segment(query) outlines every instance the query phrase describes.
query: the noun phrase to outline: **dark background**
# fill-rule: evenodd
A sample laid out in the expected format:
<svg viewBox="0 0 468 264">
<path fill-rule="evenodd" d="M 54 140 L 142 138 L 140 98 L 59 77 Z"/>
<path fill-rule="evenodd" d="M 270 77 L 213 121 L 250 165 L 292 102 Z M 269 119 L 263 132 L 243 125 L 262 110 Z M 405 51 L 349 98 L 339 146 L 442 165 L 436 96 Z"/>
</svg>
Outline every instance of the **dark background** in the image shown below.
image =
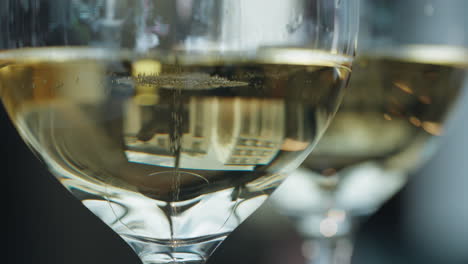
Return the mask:
<svg viewBox="0 0 468 264">
<path fill-rule="evenodd" d="M 449 131 L 441 141 L 441 148 L 425 168 L 411 178 L 410 183 L 397 195 L 382 207 L 380 211 L 368 219 L 358 234 L 353 263 L 425 263 L 468 264 L 468 177 L 467 172 L 468 152 L 467 131 L 468 99 L 464 96 L 449 123 Z M 104 224 L 87 210 L 50 175 L 20 139 L 2 108 L 0 112 L 0 133 L 2 140 L 0 151 L 0 163 L 4 187 L 2 193 L 6 234 L 1 263 L 24 264 L 28 263 L 41 264 L 122 264 L 139 263 L 138 259 L 126 244 Z M 301 240 L 286 220 L 264 207 L 238 228 L 210 259 L 210 263 L 276 264 L 293 263 L 304 263 L 300 248 Z"/>
</svg>

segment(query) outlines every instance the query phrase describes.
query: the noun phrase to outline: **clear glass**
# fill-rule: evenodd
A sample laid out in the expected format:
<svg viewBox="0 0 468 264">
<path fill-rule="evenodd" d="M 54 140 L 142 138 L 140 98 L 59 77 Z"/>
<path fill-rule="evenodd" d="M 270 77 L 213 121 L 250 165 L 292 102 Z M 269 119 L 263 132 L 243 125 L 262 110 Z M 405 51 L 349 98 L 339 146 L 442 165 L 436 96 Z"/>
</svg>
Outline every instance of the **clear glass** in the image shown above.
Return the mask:
<svg viewBox="0 0 468 264">
<path fill-rule="evenodd" d="M 249 0 L 231 1 L 209 0 L 21 0 L 5 0 L 0 3 L 0 93 L 3 103 L 23 139 L 44 162 L 59 181 L 128 243 L 145 263 L 203 263 L 228 234 L 258 207 L 279 184 L 288 172 L 298 166 L 312 149 L 334 115 L 346 86 L 355 49 L 358 18 L 357 1 L 301 0 Z"/>
<path fill-rule="evenodd" d="M 279 189 L 272 197 L 279 211 L 291 217 L 299 230 L 308 241 L 304 247 L 315 253 L 309 254 L 311 263 L 349 263 L 354 233 L 362 219 L 374 212 L 406 183 L 408 176 L 422 165 L 433 153 L 444 130 L 444 122 L 457 101 L 465 82 L 468 65 L 468 23 L 465 12 L 468 6 L 466 1 L 415 0 L 411 1 L 368 1 L 361 1 L 362 17 L 360 23 L 359 44 L 348 91 L 339 110 L 332 123 L 315 149 L 302 165 Z"/>
</svg>

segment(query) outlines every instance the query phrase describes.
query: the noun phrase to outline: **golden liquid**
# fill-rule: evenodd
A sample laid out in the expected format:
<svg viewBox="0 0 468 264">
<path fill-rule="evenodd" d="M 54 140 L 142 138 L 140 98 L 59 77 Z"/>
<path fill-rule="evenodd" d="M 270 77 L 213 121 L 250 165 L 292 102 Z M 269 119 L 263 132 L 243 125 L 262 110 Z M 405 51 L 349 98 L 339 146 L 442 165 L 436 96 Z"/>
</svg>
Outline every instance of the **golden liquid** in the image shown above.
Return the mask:
<svg viewBox="0 0 468 264">
<path fill-rule="evenodd" d="M 455 102 L 462 88 L 468 65 L 468 51 L 451 47 L 409 46 L 391 53 L 378 53 L 357 57 L 353 69 L 349 90 L 334 120 L 315 150 L 307 159 L 303 166 L 327 177 L 335 175 L 341 171 L 366 162 L 373 162 L 384 170 L 407 173 L 417 168 L 429 156 L 431 139 L 435 139 L 443 133 L 443 123 L 448 113 Z"/>
<path fill-rule="evenodd" d="M 253 192 L 262 192 L 276 186 L 283 178 L 283 173 L 298 165 L 310 150 L 335 111 L 349 73 L 348 58 L 307 50 L 269 50 L 250 60 L 226 59 L 180 55 L 175 56 L 136 58 L 123 54 L 109 54 L 104 51 L 73 49 L 29 49 L 0 53 L 0 95 L 11 117 L 25 140 L 69 188 L 91 191 L 99 185 L 143 194 L 153 199 L 168 201 L 180 201 L 225 189 L 242 186 Z M 80 179 L 79 183 L 69 183 L 66 179 Z"/>
<path fill-rule="evenodd" d="M 370 53 L 356 57 L 349 86 L 341 106 L 333 120 L 320 141 L 298 170 L 293 173 L 272 197 L 280 212 L 290 217 L 295 222 L 299 232 L 307 236 L 316 237 L 328 237 L 339 236 L 351 232 L 349 223 L 356 217 L 367 216 L 374 212 L 406 183 L 409 174 L 422 165 L 434 151 L 437 140 L 444 131 L 444 122 L 464 85 L 468 63 L 468 51 L 452 47 L 430 46 L 406 46 L 395 50 Z M 336 228 L 327 228 L 329 222 Z"/>
</svg>

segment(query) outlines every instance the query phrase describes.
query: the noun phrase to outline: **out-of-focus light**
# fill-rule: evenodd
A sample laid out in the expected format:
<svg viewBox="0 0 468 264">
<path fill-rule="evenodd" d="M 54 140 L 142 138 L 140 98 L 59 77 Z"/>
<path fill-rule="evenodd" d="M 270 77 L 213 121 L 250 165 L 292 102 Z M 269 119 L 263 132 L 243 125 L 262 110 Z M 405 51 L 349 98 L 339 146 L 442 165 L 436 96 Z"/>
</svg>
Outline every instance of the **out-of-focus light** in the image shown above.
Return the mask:
<svg viewBox="0 0 468 264">
<path fill-rule="evenodd" d="M 289 151 L 300 151 L 305 149 L 309 146 L 309 142 L 305 142 L 292 139 L 288 138 L 286 138 L 281 147 L 282 150 Z"/>
<path fill-rule="evenodd" d="M 431 98 L 428 96 L 426 96 L 422 95 L 424 96 L 419 96 L 419 101 L 425 104 L 431 104 L 432 102 Z"/>
<path fill-rule="evenodd" d="M 337 234 L 338 230 L 338 223 L 333 219 L 328 217 L 326 218 L 320 222 L 320 232 L 323 236 L 328 237 L 332 237 Z"/>
<path fill-rule="evenodd" d="M 415 126 L 418 127 L 420 127 L 422 123 L 419 119 L 413 116 L 412 115 L 409 119 L 409 122 Z"/>
<path fill-rule="evenodd" d="M 342 210 L 334 209 L 332 209 L 327 212 L 327 217 L 323 219 L 320 223 L 319 229 L 321 234 L 325 237 L 331 237 L 335 236 L 338 232 L 339 226 L 339 224 L 345 221 L 346 217 L 346 212 Z"/>
<path fill-rule="evenodd" d="M 440 124 L 441 123 L 431 122 L 423 122 L 422 125 L 423 129 L 428 133 L 433 135 L 438 136 L 442 135 L 442 128 Z"/>
<path fill-rule="evenodd" d="M 393 84 L 398 88 L 404 92 L 409 94 L 413 94 L 414 93 L 413 91 L 408 85 L 401 82 L 394 82 Z"/>
<path fill-rule="evenodd" d="M 388 114 L 384 114 L 383 116 L 385 120 L 390 121 L 392 120 L 392 117 Z"/>
</svg>

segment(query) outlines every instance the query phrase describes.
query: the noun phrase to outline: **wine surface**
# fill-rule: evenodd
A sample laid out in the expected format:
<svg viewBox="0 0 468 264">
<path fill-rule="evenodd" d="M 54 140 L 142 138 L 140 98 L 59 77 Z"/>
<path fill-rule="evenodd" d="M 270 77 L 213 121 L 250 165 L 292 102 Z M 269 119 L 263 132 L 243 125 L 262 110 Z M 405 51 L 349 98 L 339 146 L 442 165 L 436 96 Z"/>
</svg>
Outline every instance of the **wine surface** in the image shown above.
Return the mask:
<svg viewBox="0 0 468 264">
<path fill-rule="evenodd" d="M 247 59 L 234 56 L 178 54 L 166 56 L 133 56 L 129 54 L 87 49 L 45 48 L 19 50 L 0 53 L 0 95 L 7 110 L 22 136 L 61 181 L 95 213 L 119 233 L 162 239 L 183 239 L 224 233 L 232 230 L 265 199 L 269 192 L 281 182 L 285 173 L 299 164 L 309 152 L 335 112 L 349 73 L 350 58 L 312 50 L 290 49 L 261 49 L 255 58 Z M 143 220 L 137 214 L 146 214 Z"/>
</svg>

